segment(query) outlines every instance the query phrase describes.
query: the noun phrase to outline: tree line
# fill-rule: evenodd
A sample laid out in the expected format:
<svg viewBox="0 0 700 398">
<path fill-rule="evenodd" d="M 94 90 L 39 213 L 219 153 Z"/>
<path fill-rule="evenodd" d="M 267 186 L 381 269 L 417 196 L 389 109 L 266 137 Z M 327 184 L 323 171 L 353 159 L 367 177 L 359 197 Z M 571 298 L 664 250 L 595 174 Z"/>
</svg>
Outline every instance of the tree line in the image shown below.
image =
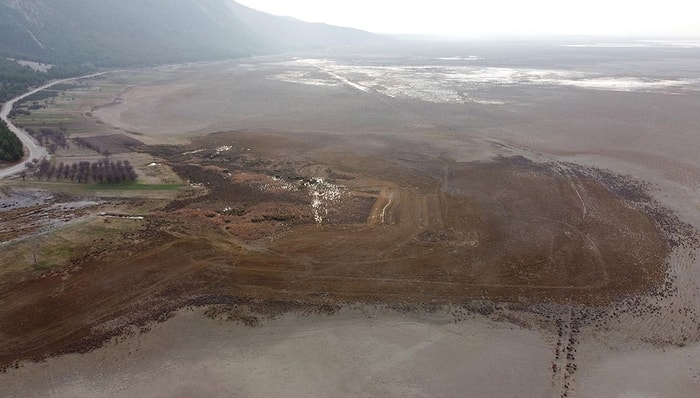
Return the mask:
<svg viewBox="0 0 700 398">
<path fill-rule="evenodd" d="M 133 182 L 139 177 L 133 166 L 126 160 L 111 161 L 105 158 L 95 162 L 85 161 L 74 162 L 70 165 L 63 162 L 56 164 L 51 162 L 46 159 L 39 161 L 34 160 L 25 164 L 27 168 L 37 179 L 54 180 L 65 180 L 76 181 L 79 183 L 87 183 L 91 181 L 96 183 L 111 184 L 126 182 Z"/>
<path fill-rule="evenodd" d="M 28 87 L 37 86 L 47 81 L 47 76 L 33 70 L 27 66 L 23 66 L 12 60 L 7 59 L 4 57 L 0 57 L 0 102 L 4 102 L 27 91 Z"/>
<path fill-rule="evenodd" d="M 0 161 L 15 162 L 20 160 L 23 156 L 23 145 L 19 138 L 10 130 L 4 120 L 0 120 Z"/>
</svg>

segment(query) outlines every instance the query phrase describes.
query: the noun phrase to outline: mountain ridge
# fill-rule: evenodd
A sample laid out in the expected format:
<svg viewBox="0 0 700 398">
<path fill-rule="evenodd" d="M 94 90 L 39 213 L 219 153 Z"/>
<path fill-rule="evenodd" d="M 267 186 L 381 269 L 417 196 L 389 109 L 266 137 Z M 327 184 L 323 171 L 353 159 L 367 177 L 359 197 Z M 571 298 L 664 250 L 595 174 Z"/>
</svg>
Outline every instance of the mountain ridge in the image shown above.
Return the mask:
<svg viewBox="0 0 700 398">
<path fill-rule="evenodd" d="M 251 9 L 231 0 L 87 0 L 0 0 L 0 56 L 57 64 L 89 64 L 99 67 L 128 66 L 234 58 L 291 51 L 360 44 L 381 40 L 381 36 L 358 30 L 302 21 L 275 16 Z"/>
</svg>

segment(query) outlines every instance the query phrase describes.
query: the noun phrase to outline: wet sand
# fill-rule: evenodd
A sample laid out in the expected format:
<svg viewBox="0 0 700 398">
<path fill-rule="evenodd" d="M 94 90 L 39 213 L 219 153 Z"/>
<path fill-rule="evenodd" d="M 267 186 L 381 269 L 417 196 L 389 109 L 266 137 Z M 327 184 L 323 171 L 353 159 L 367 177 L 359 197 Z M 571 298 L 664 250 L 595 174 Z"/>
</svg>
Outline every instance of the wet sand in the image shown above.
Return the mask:
<svg viewBox="0 0 700 398">
<path fill-rule="evenodd" d="M 83 355 L 71 354 L 42 363 L 30 364 L 0 377 L 5 397 L 184 397 L 197 396 L 220 397 L 243 396 L 292 397 L 325 396 L 381 396 L 394 397 L 417 396 L 546 396 L 549 388 L 548 370 L 551 353 L 548 338 L 540 333 L 477 317 L 467 322 L 447 323 L 435 316 L 430 320 L 388 311 L 365 308 L 343 311 L 332 316 L 315 315 L 307 317 L 287 315 L 254 328 L 235 323 L 212 320 L 198 311 L 183 310 L 173 319 L 157 325 L 148 333 Z"/>
</svg>

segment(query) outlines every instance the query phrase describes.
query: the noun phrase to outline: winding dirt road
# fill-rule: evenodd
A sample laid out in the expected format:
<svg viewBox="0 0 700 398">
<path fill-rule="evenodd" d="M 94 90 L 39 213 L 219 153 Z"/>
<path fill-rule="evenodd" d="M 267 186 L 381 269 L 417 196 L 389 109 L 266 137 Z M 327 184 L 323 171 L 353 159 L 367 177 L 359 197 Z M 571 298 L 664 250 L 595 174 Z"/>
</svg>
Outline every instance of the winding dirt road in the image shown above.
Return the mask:
<svg viewBox="0 0 700 398">
<path fill-rule="evenodd" d="M 54 81 L 27 92 L 5 103 L 0 112 L 0 119 L 4 120 L 7 124 L 9 129 L 21 140 L 24 146 L 28 151 L 28 155 L 22 160 L 33 159 L 39 159 L 50 156 L 47 150 L 36 142 L 27 132 L 13 124 L 12 120 L 8 116 L 15 103 L 29 96 L 58 84 L 81 79 L 93 77 L 105 74 L 107 71 L 93 74 Z M 5 178 L 18 173 L 25 169 L 24 161 L 17 164 L 0 170 L 0 179 Z"/>
</svg>

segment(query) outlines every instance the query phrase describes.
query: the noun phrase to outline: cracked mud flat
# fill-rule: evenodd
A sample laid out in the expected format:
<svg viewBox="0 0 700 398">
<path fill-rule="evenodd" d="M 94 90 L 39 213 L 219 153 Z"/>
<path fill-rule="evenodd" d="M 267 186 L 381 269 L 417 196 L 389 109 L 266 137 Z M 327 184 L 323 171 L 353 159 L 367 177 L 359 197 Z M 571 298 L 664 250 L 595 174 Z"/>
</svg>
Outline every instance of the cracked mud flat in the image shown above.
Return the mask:
<svg viewBox="0 0 700 398">
<path fill-rule="evenodd" d="M 3 319 L 4 363 L 75 351 L 40 363 L 23 362 L 0 376 L 8 396 L 193 396 L 265 395 L 424 396 L 696 396 L 698 385 L 699 300 L 696 225 L 700 225 L 695 195 L 698 167 L 688 155 L 694 143 L 692 116 L 682 111 L 666 128 L 677 140 L 652 136 L 630 109 L 653 103 L 663 116 L 680 101 L 653 93 L 639 95 L 554 91 L 554 95 L 532 103 L 529 112 L 539 121 L 512 119 L 492 130 L 459 136 L 435 132 L 362 134 L 300 133 L 300 122 L 291 121 L 293 131 L 246 130 L 200 137 L 185 147 L 162 146 L 148 149 L 199 190 L 199 194 L 181 198 L 146 216 L 145 229 L 122 238 L 107 256 L 78 258 L 62 270 L 2 287 Z M 639 124 L 640 140 L 630 127 L 617 135 L 582 122 L 604 123 L 591 115 L 555 116 L 566 105 Z M 324 203 L 315 193 L 320 181 L 333 185 Z M 625 152 L 606 150 L 627 143 Z"/>
</svg>

